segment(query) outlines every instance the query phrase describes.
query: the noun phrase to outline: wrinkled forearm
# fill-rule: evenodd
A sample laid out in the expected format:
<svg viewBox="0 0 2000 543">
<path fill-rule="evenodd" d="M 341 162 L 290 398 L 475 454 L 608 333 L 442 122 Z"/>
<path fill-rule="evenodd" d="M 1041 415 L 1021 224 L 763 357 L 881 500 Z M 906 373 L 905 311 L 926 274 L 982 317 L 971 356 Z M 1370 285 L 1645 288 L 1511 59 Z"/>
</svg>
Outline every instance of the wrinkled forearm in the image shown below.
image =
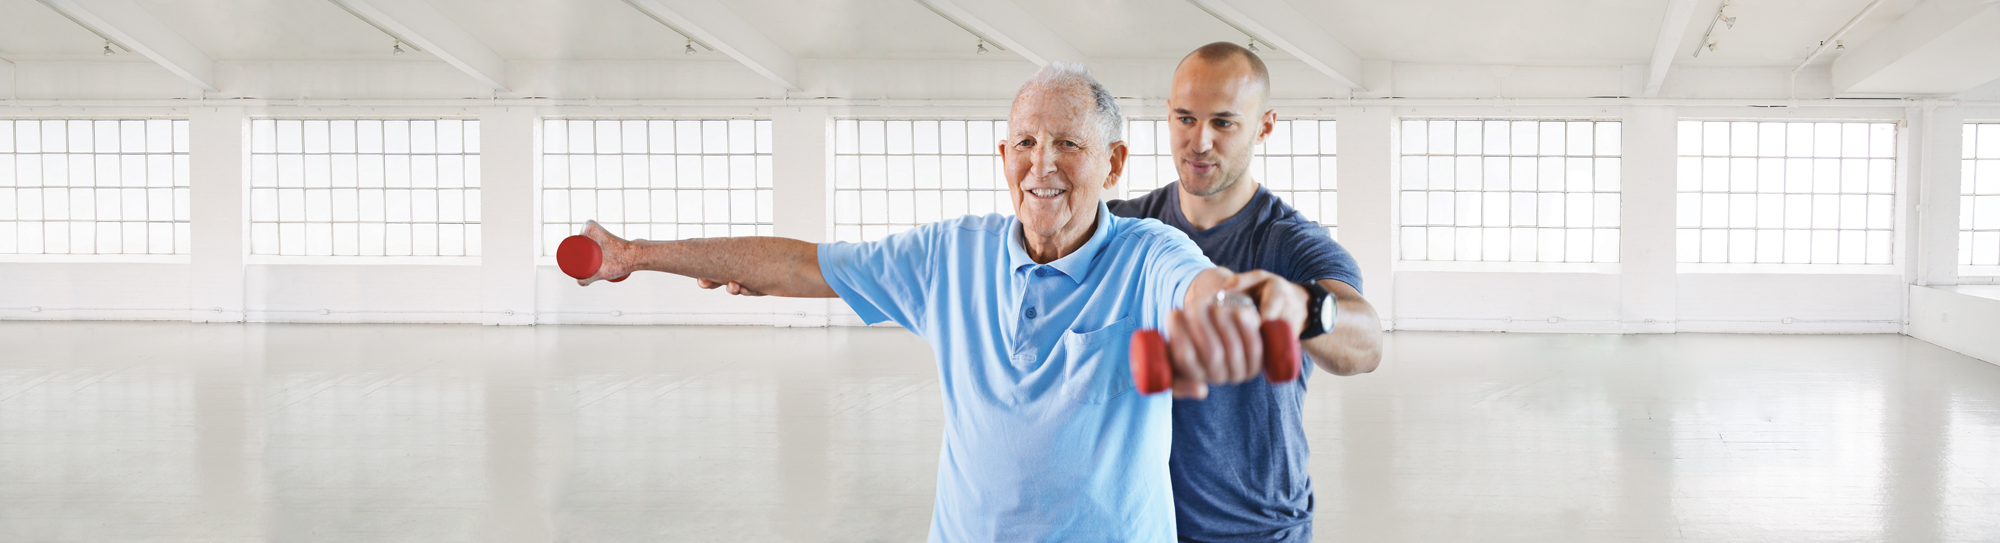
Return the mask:
<svg viewBox="0 0 2000 543">
<path fill-rule="evenodd" d="M 824 298 L 838 297 L 821 274 L 816 244 L 788 238 L 768 237 L 733 237 L 729 238 L 707 238 L 673 241 L 639 241 L 634 244 L 634 260 L 640 269 L 658 271 L 724 283 L 733 282 L 757 292 L 774 296 Z"/>
</svg>

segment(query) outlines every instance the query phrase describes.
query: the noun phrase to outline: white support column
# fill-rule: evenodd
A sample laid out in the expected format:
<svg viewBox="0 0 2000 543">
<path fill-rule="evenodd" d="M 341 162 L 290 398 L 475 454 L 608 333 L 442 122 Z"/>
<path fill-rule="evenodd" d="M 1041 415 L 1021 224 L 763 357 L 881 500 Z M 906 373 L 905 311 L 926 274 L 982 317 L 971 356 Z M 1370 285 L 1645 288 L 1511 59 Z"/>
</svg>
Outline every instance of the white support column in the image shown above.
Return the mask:
<svg viewBox="0 0 2000 543">
<path fill-rule="evenodd" d="M 773 181 L 774 231 L 777 236 L 817 242 L 830 240 L 831 211 L 831 113 L 827 107 L 775 107 L 773 118 Z M 787 327 L 823 327 L 828 325 L 829 304 L 841 302 L 819 299 L 780 299 L 776 307 L 775 325 Z"/>
<path fill-rule="evenodd" d="M 536 167 L 536 115 L 531 107 L 483 107 L 480 114 L 481 214 L 481 291 L 482 323 L 488 325 L 530 325 L 535 323 L 536 286 L 535 177 Z"/>
<path fill-rule="evenodd" d="M 1395 180 L 1394 115 L 1392 108 L 1385 106 L 1336 108 L 1339 210 L 1339 241 L 1356 259 L 1362 274 L 1364 295 L 1377 310 L 1385 329 L 1393 329 L 1395 316 L 1393 267 L 1395 255 L 1395 227 L 1392 200 Z"/>
<path fill-rule="evenodd" d="M 1959 108 L 1926 106 L 1911 109 L 1910 121 L 1906 131 L 1908 171 L 1905 177 L 1908 183 L 1906 205 L 1915 212 L 1906 227 L 1909 233 L 1901 240 L 1911 243 L 1912 250 L 1903 251 L 1914 263 L 1913 282 L 1920 285 L 1954 285 L 1959 283 L 1957 250 L 1958 246 L 1963 143 L 1964 111 Z"/>
<path fill-rule="evenodd" d="M 1625 333 L 1673 333 L 1677 314 L 1676 214 L 1677 114 L 1673 107 L 1631 107 L 1622 124 L 1623 153 L 1621 176 L 1621 331 Z"/>
<path fill-rule="evenodd" d="M 192 245 L 190 255 L 190 320 L 194 322 L 243 322 L 245 309 L 244 257 L 246 250 L 244 187 L 247 156 L 247 113 L 242 107 L 195 107 L 189 117 L 189 142 Z"/>
</svg>

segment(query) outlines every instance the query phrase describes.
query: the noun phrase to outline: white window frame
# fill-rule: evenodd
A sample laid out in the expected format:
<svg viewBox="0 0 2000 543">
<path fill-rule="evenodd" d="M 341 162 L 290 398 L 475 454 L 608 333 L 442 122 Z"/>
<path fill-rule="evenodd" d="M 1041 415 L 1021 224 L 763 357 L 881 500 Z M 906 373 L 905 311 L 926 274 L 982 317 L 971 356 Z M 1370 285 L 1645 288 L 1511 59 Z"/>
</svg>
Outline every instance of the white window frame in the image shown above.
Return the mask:
<svg viewBox="0 0 2000 543">
<path fill-rule="evenodd" d="M 188 119 L 175 117 L 63 117 L 13 117 L 1 119 L 0 152 L 0 167 L 10 168 L 10 182 L 0 188 L 10 192 L 0 205 L 10 206 L 0 221 L 13 226 L 0 234 L 15 236 L 15 252 L 0 253 L 0 262 L 69 262 L 188 263 L 192 245 L 191 188 Z M 50 223 L 92 223 L 93 230 L 105 223 L 118 224 L 121 249 L 117 252 L 19 253 L 18 225 L 34 221 L 45 227 Z M 89 198 L 88 210 L 93 219 L 46 219 L 48 200 L 43 197 L 42 219 L 20 219 L 17 189 L 66 189 L 64 199 L 69 202 L 64 217 L 74 217 L 80 194 Z M 38 140 L 48 132 L 39 123 L 62 122 L 64 143 L 57 152 L 40 145 L 33 151 L 23 153 L 16 133 L 20 121 L 37 122 Z M 33 156 L 44 162 L 52 155 L 67 156 L 62 165 L 71 177 L 66 185 L 46 185 L 46 179 L 27 185 L 18 177 L 23 173 L 46 175 L 43 163 L 30 168 L 20 162 L 20 157 Z M 162 210 L 169 220 L 124 220 L 123 209 L 134 201 L 134 190 L 139 191 L 136 202 L 150 214 Z M 140 225 L 148 252 L 124 252 L 122 245 L 133 224 Z M 167 252 L 150 251 L 153 224 L 165 224 Z M 75 185 L 73 175 L 77 164 L 92 169 L 92 179 Z M 108 158 L 116 163 L 118 178 L 108 179 L 100 167 Z M 110 206 L 118 208 L 119 220 L 106 221 L 97 219 Z M 147 130 L 164 123 L 162 141 L 153 141 Z M 90 128 L 90 136 L 82 140 L 73 132 L 78 126 Z M 108 139 L 98 131 L 108 125 L 119 129 Z M 117 202 L 99 199 L 109 191 L 117 192 Z M 143 167 L 135 180 L 127 170 L 134 165 Z M 162 158 L 166 163 L 162 174 L 153 171 Z M 132 123 L 139 123 L 136 133 L 127 133 Z M 118 151 L 100 151 L 105 146 L 116 146 Z M 92 240 L 93 247 L 103 240 L 101 235 Z M 90 151 L 76 151 L 77 146 L 87 146 Z M 164 192 L 164 200 L 156 201 L 159 192 Z M 142 150 L 125 151 L 135 145 Z"/>
<path fill-rule="evenodd" d="M 1392 167 L 1394 265 L 1396 270 L 1420 271 L 1620 273 L 1624 242 L 1623 213 L 1624 142 L 1623 119 L 1564 115 L 1524 117 L 1488 116 L 1417 116 L 1397 118 L 1392 126 L 1395 145 Z M 1542 246 L 1541 230 L 1562 230 L 1563 243 L 1568 243 L 1568 230 L 1590 229 L 1592 262 L 1517 260 L 1511 259 L 1513 240 L 1509 239 L 1509 261 L 1406 259 L 1405 228 L 1451 228 L 1456 246 L 1460 228 L 1536 229 L 1536 248 Z M 1508 155 L 1485 155 L 1488 131 L 1481 125 L 1479 154 L 1459 153 L 1456 132 L 1463 129 L 1462 121 L 1518 123 L 1536 123 L 1536 152 L 1528 154 L 1514 148 L 1514 124 L 1508 124 Z M 1438 225 L 1429 220 L 1429 192 L 1467 192 L 1480 195 L 1481 225 L 1458 225 L 1457 196 L 1453 195 L 1453 225 Z M 1541 201 L 1545 194 L 1560 195 L 1565 203 L 1564 222 L 1569 223 L 1567 203 L 1571 195 L 1588 195 L 1592 202 L 1591 227 L 1541 226 Z M 1531 225 L 1510 219 L 1505 226 L 1484 226 L 1487 192 L 1507 193 L 1507 208 L 1511 218 L 1515 193 L 1535 194 L 1537 218 Z M 1574 154 L 1566 144 L 1562 155 L 1545 155 L 1541 153 L 1543 127 L 1560 123 L 1566 143 L 1575 123 L 1590 123 L 1591 154 Z M 1422 142 L 1414 141 L 1407 128 L 1413 123 L 1454 123 L 1451 154 L 1433 153 L 1433 125 L 1425 124 Z M 1484 169 L 1488 160 L 1506 158 L 1509 169 L 1509 185 L 1506 191 L 1485 188 Z M 1572 160 L 1588 160 L 1592 178 L 1590 191 L 1577 191 L 1568 186 L 1567 170 Z M 1453 161 L 1454 183 L 1451 189 L 1432 188 L 1430 162 L 1446 157 Z M 1542 190 L 1539 172 L 1547 161 L 1561 161 L 1565 168 L 1563 190 Z M 1515 190 L 1520 185 L 1512 180 L 1514 160 L 1532 160 L 1537 171 L 1536 185 L 1526 190 Z M 1406 201 L 1407 193 L 1425 194 L 1425 224 L 1407 224 L 1406 206 L 1419 203 Z M 1478 188 L 1457 186 L 1470 181 L 1457 178 L 1457 162 L 1477 162 L 1481 168 Z M 1608 261 L 1598 259 L 1598 231 L 1609 230 L 1614 238 Z M 1618 149 L 1610 154 L 1598 153 L 1599 142 L 1607 135 L 1615 138 Z M 1607 195 L 1616 203 L 1607 216 L 1600 212 L 1598 200 Z M 1413 160 L 1423 161 L 1424 184 L 1418 188 Z M 1600 177 L 1608 174 L 1613 180 L 1608 189 L 1600 185 Z M 1608 217 L 1609 225 L 1600 224 Z"/>
<path fill-rule="evenodd" d="M 1846 118 L 1788 118 L 1684 117 L 1677 120 L 1675 131 L 1675 262 L 1678 273 L 1884 274 L 1899 274 L 1907 254 L 1900 238 L 1904 232 L 1903 209 L 1905 164 L 1903 153 L 1908 132 L 1896 120 L 1864 117 Z M 1821 194 L 1810 190 L 1799 192 L 1787 186 L 1773 193 L 1754 186 L 1747 193 L 1732 186 L 1721 192 L 1707 190 L 1715 181 L 1703 178 L 1708 159 L 1832 160 L 1889 160 L 1889 193 L 1863 191 L 1851 195 L 1845 189 L 1832 195 L 1889 196 L 1889 263 L 1682 262 L 1680 245 L 1689 215 L 1699 220 L 1701 208 L 1680 205 L 1689 194 L 1707 198 L 1709 194 L 1807 196 Z M 1794 144 L 1787 135 L 1784 143 L 1788 148 L 1784 153 L 1768 154 L 1760 151 L 1765 142 L 1759 140 L 1759 151 L 1743 154 L 1726 143 L 1720 144 L 1728 150 L 1722 155 L 1712 155 L 1713 147 L 1695 150 L 1695 154 L 1689 154 L 1688 145 L 1706 146 L 1710 143 L 1705 135 L 1691 140 L 1683 131 L 1689 123 L 1729 123 L 1726 130 L 1734 137 L 1737 123 L 1755 123 L 1760 131 L 1765 124 L 1813 124 L 1815 131 L 1820 123 L 1847 125 L 1889 125 L 1895 136 L 1888 141 L 1888 154 L 1882 157 L 1872 134 L 1861 157 L 1844 157 L 1850 150 L 1825 151 L 1817 149 L 1795 152 L 1789 148 L 1798 145 L 1812 147 L 1814 143 Z M 1774 229 L 1757 226 L 1727 228 L 1754 232 L 1800 230 L 1808 231 L 1853 230 L 1838 228 L 1788 228 L 1782 225 Z M 1880 228 L 1868 228 L 1864 222 L 1863 232 L 1884 230 Z M 1689 170 L 1690 163 L 1702 165 L 1702 169 Z M 1684 190 L 1693 182 L 1698 190 Z M 1809 185 L 1815 182 L 1810 176 L 1803 182 Z M 1747 167 L 1754 171 L 1762 166 L 1753 164 Z M 1730 162 L 1729 168 L 1746 167 Z M 1777 183 L 1782 188 L 1789 180 Z M 1706 226 L 1694 226 L 1695 231 Z"/>
<path fill-rule="evenodd" d="M 244 149 L 250 160 L 245 173 L 244 190 L 247 264 L 480 265 L 483 233 L 480 203 L 483 190 L 480 157 L 484 145 L 480 143 L 479 118 L 437 114 L 436 116 L 367 116 L 368 115 L 252 117 Z M 281 243 L 283 223 L 325 224 L 340 236 L 338 224 L 354 223 L 357 237 L 367 233 L 361 232 L 364 223 L 379 223 L 383 225 L 384 255 L 363 254 L 363 246 L 357 246 L 355 255 L 334 255 L 257 253 L 258 224 L 277 224 Z M 413 141 L 405 141 L 408 151 L 391 151 L 386 130 L 379 149 L 360 148 L 362 141 L 357 133 L 356 147 L 351 150 L 335 147 L 338 143 L 330 131 L 337 121 L 363 123 L 459 121 L 461 129 L 457 152 L 440 146 L 433 132 L 433 152 L 418 152 Z M 391 220 L 386 206 L 381 221 L 368 219 L 360 191 L 382 188 L 385 207 L 388 203 L 388 191 L 395 189 L 460 190 L 459 209 L 456 215 L 444 212 L 443 193 L 431 195 L 435 220 L 417 221 L 417 190 L 410 191 L 412 214 L 407 221 Z M 419 187 L 413 174 L 405 187 L 392 186 L 390 156 L 462 156 L 460 185 L 457 188 L 440 186 Z M 459 225 L 463 255 L 388 255 L 389 225 L 408 224 L 412 246 L 417 243 L 418 225 Z M 301 221 L 282 220 L 285 189 L 327 189 L 329 198 L 326 220 L 312 219 L 314 213 L 306 209 L 307 218 Z M 366 187 L 360 172 L 367 167 L 361 157 L 377 155 L 384 157 L 384 178 L 381 187 Z M 337 156 L 356 156 L 357 177 L 353 187 L 342 186 L 339 172 L 331 165 Z M 312 152 L 304 123 L 328 123 L 327 152 Z M 278 123 L 294 121 L 302 123 L 300 151 L 290 151 Z M 342 207 L 334 191 L 352 188 L 358 191 L 353 221 L 340 218 L 349 214 L 339 208 Z M 283 156 L 301 156 L 300 176 L 304 176 L 298 184 L 284 181 Z M 327 156 L 327 183 L 323 188 L 313 178 L 314 165 L 305 157 Z M 273 133 L 269 146 L 259 139 L 259 123 L 270 122 Z M 270 201 L 275 193 L 277 209 L 260 210 L 259 201 Z M 263 181 L 262 176 L 271 175 L 275 181 Z M 444 220 L 447 216 L 459 216 L 457 221 Z M 466 148 L 466 144 L 481 145 L 481 148 Z M 272 157 L 269 161 L 260 160 L 261 155 Z M 308 193 L 300 192 L 300 198 L 308 199 Z M 331 252 L 339 252 L 337 241 Z"/>
<path fill-rule="evenodd" d="M 2000 277 L 2000 265 L 1984 265 L 1972 263 L 1973 256 L 1978 254 L 1976 243 L 1978 233 L 1987 233 L 1991 236 L 2000 236 L 2000 228 L 1992 228 L 1991 221 L 2000 221 L 2000 205 L 1981 209 L 1976 203 L 2000 201 L 2000 121 L 1967 121 L 1963 126 L 1963 142 L 1962 146 L 1958 237 L 1956 251 L 1959 276 L 1988 278 Z"/>
<path fill-rule="evenodd" d="M 832 144 L 834 162 L 829 190 L 830 241 L 871 241 L 924 224 L 984 212 L 1014 214 L 998 145 L 1005 137 L 1007 119 L 976 115 L 944 118 L 902 117 L 844 117 L 835 119 Z M 938 197 L 934 218 L 915 201 L 932 193 Z M 961 153 L 957 143 L 943 135 L 956 126 L 966 130 Z M 888 213 L 883 221 L 873 222 L 865 215 L 878 204 Z M 925 141 L 916 132 L 935 126 L 940 136 L 934 141 Z M 977 122 L 989 127 L 992 137 L 981 139 L 972 134 Z M 926 158 L 935 157 L 937 177 L 926 177 Z M 911 130 L 908 142 L 897 141 L 899 126 Z M 954 193 L 963 195 L 963 215 L 951 199 Z M 910 170 L 906 176 L 897 171 L 906 156 Z M 876 122 L 883 131 L 879 140 L 871 132 Z M 962 180 L 955 179 L 954 169 L 965 173 Z M 990 197 L 991 209 L 980 207 Z M 989 162 L 991 168 L 981 168 L 978 162 Z M 880 157 L 880 172 L 875 169 L 876 157 Z"/>
<path fill-rule="evenodd" d="M 712 237 L 774 235 L 773 120 L 764 116 L 642 117 L 561 116 L 539 118 L 537 124 L 535 214 L 539 258 L 552 259 L 561 239 L 579 232 L 585 220 L 596 220 L 616 235 L 630 239 L 673 240 Z M 581 209 L 573 196 L 584 189 L 599 197 L 608 192 L 620 193 L 615 215 L 607 215 L 604 200 L 594 198 L 590 210 Z M 616 187 L 602 187 L 604 166 L 620 169 Z M 686 211 L 697 211 L 705 220 L 690 223 L 679 221 Z M 591 174 L 592 187 L 576 187 L 575 175 Z M 672 203 L 671 213 L 655 213 L 655 203 Z M 573 137 L 579 127 L 590 128 L 588 139 Z M 725 221 L 706 220 L 719 207 Z M 615 149 L 602 136 L 617 136 Z M 660 167 L 671 168 L 665 177 L 654 171 Z M 590 164 L 579 163 L 576 157 L 593 157 Z M 672 228 L 671 233 L 653 230 L 661 225 Z M 631 199 L 635 192 L 645 192 L 645 199 Z M 551 214 L 567 220 L 550 222 Z M 738 213 L 748 215 L 748 222 L 739 220 Z M 550 130 L 561 122 L 562 132 Z M 628 220 L 641 215 L 648 221 Z M 648 225 L 643 231 L 632 225 Z"/>
<path fill-rule="evenodd" d="M 1309 218 L 1316 221 L 1337 236 L 1338 202 L 1338 157 L 1335 151 L 1337 119 L 1323 116 L 1282 117 L 1265 143 L 1254 148 L 1249 175 Z M 1128 120 L 1125 138 L 1129 150 L 1124 177 L 1112 198 L 1132 199 L 1178 179 L 1178 171 L 1172 155 L 1170 126 L 1171 118 L 1134 118 Z M 1301 184 L 1295 175 L 1300 160 L 1312 160 L 1316 173 L 1315 188 L 1300 189 Z M 1301 207 L 1295 199 L 1302 193 L 1321 195 L 1319 201 L 1308 207 Z M 1300 123 L 1311 123 L 1314 135 L 1311 139 L 1293 137 Z M 1270 175 L 1271 167 L 1281 163 L 1291 168 L 1284 176 Z M 1308 142 L 1317 146 L 1311 152 L 1293 147 Z"/>
</svg>

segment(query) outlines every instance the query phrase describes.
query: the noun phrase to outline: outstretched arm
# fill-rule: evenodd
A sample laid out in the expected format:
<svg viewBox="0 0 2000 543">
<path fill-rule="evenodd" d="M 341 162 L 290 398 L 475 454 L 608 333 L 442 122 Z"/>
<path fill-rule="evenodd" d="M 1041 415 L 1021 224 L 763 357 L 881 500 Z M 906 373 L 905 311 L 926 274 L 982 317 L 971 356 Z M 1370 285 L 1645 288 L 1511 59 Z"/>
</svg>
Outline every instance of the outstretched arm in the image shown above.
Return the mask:
<svg viewBox="0 0 2000 543">
<path fill-rule="evenodd" d="M 808 242 L 786 238 L 762 237 L 709 238 L 673 241 L 624 240 L 613 235 L 593 221 L 586 225 L 583 234 L 598 243 L 603 249 L 604 259 L 597 274 L 579 281 L 580 285 L 618 277 L 637 271 L 657 271 L 692 277 L 711 283 L 734 283 L 763 294 L 790 297 L 834 298 L 838 295 L 826 282 L 819 268 L 817 245 Z"/>
<path fill-rule="evenodd" d="M 1375 309 L 1356 289 L 1344 282 L 1330 279 L 1318 281 L 1335 299 L 1337 314 L 1335 327 L 1318 337 L 1302 342 L 1301 346 L 1318 366 L 1335 375 L 1346 376 L 1372 372 L 1379 364 L 1382 353 L 1382 327 Z"/>
</svg>

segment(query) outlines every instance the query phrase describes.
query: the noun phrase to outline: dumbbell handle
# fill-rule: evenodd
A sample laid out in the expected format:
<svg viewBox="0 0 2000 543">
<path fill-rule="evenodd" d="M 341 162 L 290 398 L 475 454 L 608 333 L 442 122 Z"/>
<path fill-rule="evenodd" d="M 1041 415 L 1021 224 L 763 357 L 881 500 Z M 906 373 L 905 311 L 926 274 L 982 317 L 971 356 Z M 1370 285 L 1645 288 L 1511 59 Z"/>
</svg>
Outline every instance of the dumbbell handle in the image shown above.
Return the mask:
<svg viewBox="0 0 2000 543">
<path fill-rule="evenodd" d="M 559 267 L 565 274 L 577 279 L 585 279 L 596 275 L 602 265 L 603 255 L 602 247 L 594 240 L 582 235 L 573 235 L 563 240 L 557 249 L 556 255 Z M 623 275 L 609 279 L 610 283 L 624 281 L 630 275 Z"/>
<path fill-rule="evenodd" d="M 1134 333 L 1130 347 L 1130 354 L 1133 378 L 1137 387 L 1142 393 L 1151 394 L 1170 389 L 1173 377 L 1173 370 L 1165 340 L 1157 330 L 1139 330 Z M 1270 383 L 1288 382 L 1298 377 L 1300 371 L 1299 342 L 1288 323 L 1282 320 L 1267 320 L 1260 325 L 1260 332 L 1263 342 L 1264 374 Z"/>
</svg>

